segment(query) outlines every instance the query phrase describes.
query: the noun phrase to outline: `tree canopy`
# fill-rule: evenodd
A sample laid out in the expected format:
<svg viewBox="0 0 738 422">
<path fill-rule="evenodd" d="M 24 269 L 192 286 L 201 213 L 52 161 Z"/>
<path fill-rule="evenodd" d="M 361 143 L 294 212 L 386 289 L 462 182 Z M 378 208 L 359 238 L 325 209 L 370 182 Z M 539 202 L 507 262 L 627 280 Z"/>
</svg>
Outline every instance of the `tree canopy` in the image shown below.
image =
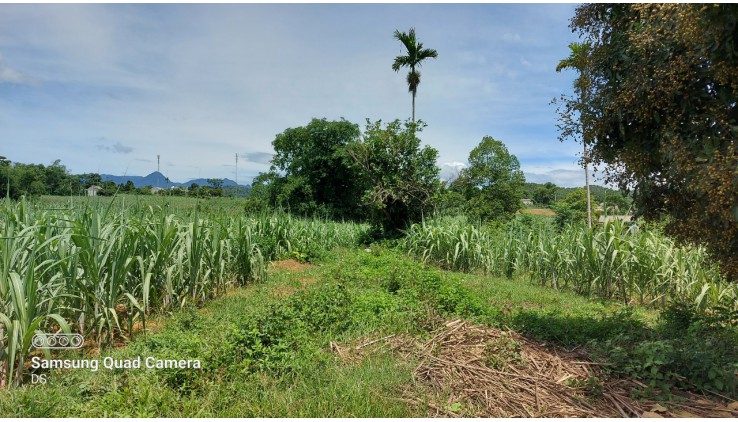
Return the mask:
<svg viewBox="0 0 738 422">
<path fill-rule="evenodd" d="M 274 207 L 280 207 L 302 215 L 314 215 L 318 214 L 330 217 L 352 219 L 361 217 L 362 213 L 361 205 L 357 199 L 362 195 L 364 188 L 357 169 L 345 150 L 347 145 L 358 138 L 360 133 L 358 126 L 345 120 L 331 121 L 324 119 L 314 119 L 304 127 L 290 128 L 277 135 L 272 144 L 276 153 L 271 162 L 270 172 L 260 174 L 253 182 L 251 203 L 257 202 Z"/>
<path fill-rule="evenodd" d="M 9 195 L 11 199 L 17 199 L 22 196 L 57 195 L 77 195 L 82 188 L 81 177 L 69 174 L 65 166 L 57 159 L 51 165 L 14 163 L 4 157 L 0 157 L 0 191 L 3 196 Z"/>
<path fill-rule="evenodd" d="M 665 230 L 681 239 L 705 243 L 722 262 L 724 270 L 733 278 L 738 277 L 738 157 L 735 142 L 738 131 L 738 29 L 738 6 L 731 4 L 706 5 L 698 4 L 591 4 L 578 7 L 571 27 L 582 35 L 592 50 L 588 71 L 592 78 L 591 92 L 585 97 L 568 99 L 569 117 L 578 114 L 592 141 L 591 156 L 594 161 L 606 164 L 607 180 L 633 192 L 635 206 L 640 215 L 651 218 L 667 215 L 671 218 Z"/>
<path fill-rule="evenodd" d="M 398 119 L 383 126 L 381 121 L 372 122 L 368 121 L 362 138 L 352 143 L 347 150 L 360 170 L 367 187 L 362 196 L 362 203 L 366 205 L 370 213 L 370 220 L 389 234 L 405 228 L 411 223 L 420 221 L 424 212 L 431 209 L 434 197 L 439 186 L 439 170 L 436 164 L 438 152 L 429 146 L 420 147 L 420 140 L 416 135 L 425 125 L 421 122 L 409 122 L 401 123 Z"/>
<path fill-rule="evenodd" d="M 457 190 L 462 192 L 467 201 L 467 214 L 482 220 L 503 219 L 509 219 L 521 208 L 524 189 L 525 179 L 517 158 L 508 151 L 504 143 L 486 135 L 477 147 L 472 150 L 469 156 L 469 167 L 462 170 L 460 176 L 453 184 Z"/>
</svg>

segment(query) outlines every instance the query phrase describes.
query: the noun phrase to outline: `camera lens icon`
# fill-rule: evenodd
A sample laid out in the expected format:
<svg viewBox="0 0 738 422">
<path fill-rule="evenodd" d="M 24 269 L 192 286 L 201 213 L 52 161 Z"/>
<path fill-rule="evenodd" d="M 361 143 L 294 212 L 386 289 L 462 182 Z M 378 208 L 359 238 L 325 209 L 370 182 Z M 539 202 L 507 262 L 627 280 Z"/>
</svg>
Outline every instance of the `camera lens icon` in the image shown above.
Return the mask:
<svg viewBox="0 0 738 422">
<path fill-rule="evenodd" d="M 32 338 L 32 345 L 36 348 L 59 349 L 77 349 L 83 346 L 84 338 L 81 334 L 60 334 L 38 333 Z"/>
<path fill-rule="evenodd" d="M 38 335 L 35 335 L 32 339 L 32 345 L 36 348 L 40 348 L 44 347 L 45 343 L 45 339 L 42 337 Z"/>
</svg>

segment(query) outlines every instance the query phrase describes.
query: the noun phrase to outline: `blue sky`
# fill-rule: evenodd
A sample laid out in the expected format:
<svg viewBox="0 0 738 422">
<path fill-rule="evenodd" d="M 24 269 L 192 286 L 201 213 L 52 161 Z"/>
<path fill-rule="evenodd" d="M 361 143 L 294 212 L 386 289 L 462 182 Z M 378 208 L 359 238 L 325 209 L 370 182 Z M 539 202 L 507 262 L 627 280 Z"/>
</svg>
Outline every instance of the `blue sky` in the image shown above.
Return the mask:
<svg viewBox="0 0 738 422">
<path fill-rule="evenodd" d="M 552 98 L 570 91 L 575 72 L 555 73 L 556 63 L 568 55 L 568 43 L 578 40 L 567 26 L 576 5 L 538 4 L 405 5 L 401 4 L 243 5 L 0 5 L 0 154 L 19 162 L 49 164 L 59 158 L 73 173 L 92 172 L 145 175 L 156 169 L 156 155 L 161 154 L 161 170 L 175 182 L 201 177 L 235 178 L 234 154 L 239 153 L 238 178 L 243 184 L 268 167 L 274 137 L 286 128 L 306 125 L 311 118 L 344 119 L 364 125 L 365 120 L 409 118 L 411 104 L 404 73 L 390 70 L 394 57 L 403 51 L 391 34 L 414 27 L 421 43 L 438 51 L 438 58 L 424 63 L 417 99 L 417 117 L 428 123 L 420 138 L 439 151 L 439 165 L 447 176 L 467 160 L 469 153 L 486 134 L 504 142 L 518 158 L 529 182 L 551 181 L 564 186 L 583 186 L 584 175 L 576 160 L 581 146 L 572 141 L 558 142 L 555 107 L 549 104 Z"/>
</svg>

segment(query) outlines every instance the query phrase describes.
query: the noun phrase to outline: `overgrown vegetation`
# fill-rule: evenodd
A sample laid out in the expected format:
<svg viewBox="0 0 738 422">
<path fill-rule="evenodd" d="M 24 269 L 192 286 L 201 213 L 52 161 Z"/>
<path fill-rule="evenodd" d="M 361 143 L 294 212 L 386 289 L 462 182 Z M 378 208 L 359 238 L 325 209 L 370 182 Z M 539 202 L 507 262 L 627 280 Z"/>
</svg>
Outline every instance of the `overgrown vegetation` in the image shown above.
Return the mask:
<svg viewBox="0 0 738 422">
<path fill-rule="evenodd" d="M 700 247 L 680 247 L 672 240 L 653 231 L 638 229 L 616 221 L 593 231 L 579 225 L 569 225 L 559 232 L 551 225 L 541 221 L 521 220 L 499 229 L 469 224 L 461 220 L 444 219 L 413 225 L 400 243 L 402 248 L 426 262 L 432 262 L 448 269 L 462 271 L 477 271 L 510 277 L 519 274 L 546 286 L 572 289 L 582 294 L 618 300 L 624 303 L 659 304 L 674 300 L 700 312 L 712 312 L 719 307 L 738 310 L 738 288 L 724 279 L 704 248 Z"/>
<path fill-rule="evenodd" d="M 267 281 L 238 290 L 235 294 L 213 301 L 201 310 L 187 306 L 165 322 L 164 329 L 136 338 L 128 348 L 102 352 L 118 359 L 137 355 L 202 360 L 202 370 L 113 371 L 57 370 L 47 372 L 49 384 L 0 391 L 0 413 L 6 415 L 47 416 L 84 415 L 180 416 L 185 415 L 216 416 L 419 416 L 424 410 L 397 398 L 426 395 L 421 386 L 410 383 L 414 363 L 396 354 L 377 352 L 355 362 L 336 354 L 334 344 L 369 343 L 368 338 L 408 335 L 423 341 L 446 320 L 461 317 L 496 327 L 509 327 L 532 338 L 570 347 L 581 346 L 612 366 L 600 377 L 633 376 L 649 387 L 635 394 L 668 396 L 679 388 L 704 389 L 735 396 L 734 375 L 728 371 L 737 364 L 735 332 L 713 325 L 710 331 L 682 330 L 685 319 L 666 312 L 662 320 L 646 309 L 587 299 L 570 292 L 551 290 L 519 278 L 513 280 L 449 272 L 427 267 L 401 254 L 373 245 L 368 252 L 360 249 L 338 250 L 319 266 L 300 273 L 274 272 Z M 502 338 L 487 345 L 490 368 L 511 364 L 521 365 L 520 343 Z M 297 278 L 318 280 L 315 284 L 301 285 Z M 715 346 L 709 350 L 697 346 L 704 340 Z M 601 381 L 594 380 L 593 394 Z"/>
<path fill-rule="evenodd" d="M 232 217 L 214 214 L 203 217 L 197 208 L 185 215 L 175 215 L 162 208 L 143 207 L 115 208 L 111 205 L 62 210 L 45 210 L 25 201 L 15 202 L 5 200 L 0 205 L 0 378 L 2 385 L 19 384 L 32 336 L 38 331 L 74 330 L 96 340 L 99 345 L 109 345 L 119 336 L 132 334 L 135 326 L 140 323 L 145 330 L 147 318 L 153 313 L 172 310 L 217 296 L 230 286 L 263 280 L 269 260 L 296 252 L 310 260 L 335 247 L 355 245 L 366 236 L 367 227 L 355 224 L 296 219 L 287 215 L 252 217 Z"/>
<path fill-rule="evenodd" d="M 562 126 L 565 134 L 580 125 L 585 137 L 591 140 L 591 159 L 607 166 L 608 180 L 624 188 L 632 188 L 635 205 L 640 214 L 657 219 L 664 215 L 672 216 L 666 227 L 667 231 L 681 239 L 704 244 L 723 264 L 723 268 L 731 279 L 738 277 L 738 181 L 735 175 L 738 158 L 735 143 L 737 126 L 738 70 L 735 29 L 738 22 L 738 7 L 730 4 L 711 5 L 695 4 L 591 4 L 578 7 L 570 28 L 582 36 L 590 51 L 589 58 L 581 73 L 592 83 L 584 94 L 564 101 Z"/>
<path fill-rule="evenodd" d="M 102 201 L 73 197 L 84 187 L 101 183 L 101 195 L 135 191 L 131 183 L 117 186 L 95 174 L 71 176 L 58 161 L 48 167 L 0 161 L 6 199 L 0 205 L 0 388 L 0 414 L 43 416 L 92 415 L 179 416 L 417 416 L 433 402 L 415 399 L 429 393 L 414 377 L 415 358 L 435 359 L 436 340 L 471 322 L 485 342 L 461 334 L 455 344 L 483 348 L 472 356 L 488 375 L 525 364 L 523 335 L 546 347 L 575 349 L 601 366 L 596 376 L 559 381 L 594 400 L 614 378 L 629 380 L 634 398 L 682 400 L 684 390 L 738 399 L 738 288 L 735 284 L 738 222 L 735 134 L 736 127 L 735 30 L 738 20 L 736 6 L 672 5 L 587 5 L 579 7 L 571 27 L 587 37 L 558 68 L 576 68 L 575 98 L 561 98 L 561 134 L 583 140 L 585 169 L 591 161 L 609 164 L 609 177 L 631 196 L 602 188 L 564 190 L 552 184 L 526 184 L 517 159 L 503 143 L 487 135 L 469 157 L 469 166 L 448 184 L 439 180 L 438 151 L 420 143 L 423 121 L 414 121 L 420 62 L 438 54 L 421 46 L 413 33 L 394 32 L 409 54 L 395 58 L 394 70 L 409 67 L 408 87 L 414 98 L 410 121 L 368 122 L 363 132 L 351 122 L 313 119 L 307 126 L 284 130 L 273 142 L 276 154 L 269 172 L 259 175 L 246 202 L 167 202 L 158 205 L 125 195 Z M 80 372 L 29 368 L 28 359 L 50 351 L 32 348 L 31 337 L 42 332 L 82 332 L 101 356 L 133 354 L 203 361 L 198 370 Z M 342 354 L 340 344 L 363 343 L 353 351 L 397 335 L 410 344 L 426 344 L 424 353 L 398 355 L 401 345 L 357 358 Z M 601 202 L 604 214 L 621 213 L 632 207 L 652 221 L 640 226 L 613 221 L 597 227 L 587 216 Z M 556 212 L 549 217 L 518 215 L 524 194 Z M 197 197 L 222 196 L 221 179 L 208 179 L 209 187 L 190 186 Z M 458 416 L 468 403 L 450 402 L 436 412 Z M 22 386 L 33 375 L 52 375 L 47 386 Z M 286 258 L 295 270 L 269 271 L 269 262 Z M 45 194 L 70 195 L 52 202 L 23 200 Z M 166 325 L 153 333 L 147 331 L 154 321 Z"/>
</svg>

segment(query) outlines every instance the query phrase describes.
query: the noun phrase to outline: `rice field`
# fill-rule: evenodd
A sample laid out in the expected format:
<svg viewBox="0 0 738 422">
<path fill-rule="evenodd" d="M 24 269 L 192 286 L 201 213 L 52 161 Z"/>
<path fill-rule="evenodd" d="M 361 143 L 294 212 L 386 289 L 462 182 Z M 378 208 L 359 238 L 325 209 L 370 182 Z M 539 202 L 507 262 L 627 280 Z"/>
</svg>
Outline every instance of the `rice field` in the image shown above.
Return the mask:
<svg viewBox="0 0 738 422">
<path fill-rule="evenodd" d="M 205 215 L 198 207 L 173 212 L 166 207 L 138 203 L 127 206 L 110 202 L 93 204 L 72 204 L 68 207 L 47 208 L 41 203 L 0 201 L 0 387 L 20 383 L 33 336 L 37 332 L 80 332 L 100 347 L 112 344 L 116 338 L 130 336 L 139 328 L 145 331 L 147 318 L 152 314 L 177 309 L 193 302 L 198 303 L 222 294 L 227 288 L 264 280 L 268 262 L 278 257 L 292 255 L 304 259 L 315 253 L 341 246 L 355 246 L 369 228 L 364 225 L 292 218 L 286 214 L 254 217 L 228 214 L 215 209 Z"/>
<path fill-rule="evenodd" d="M 718 306 L 734 310 L 738 308 L 738 288 L 724 279 L 703 247 L 679 246 L 669 238 L 648 230 L 635 230 L 617 221 L 592 230 L 578 226 L 570 226 L 558 233 L 552 225 L 541 223 L 527 224 L 517 221 L 500 231 L 471 224 L 459 219 L 429 220 L 412 226 L 400 245 L 402 249 L 428 263 L 433 263 L 447 269 L 466 272 L 479 271 L 488 274 L 508 276 L 520 275 L 544 286 L 571 289 L 581 294 L 617 300 L 627 303 L 662 305 L 674 301 L 693 307 L 700 311 Z"/>
</svg>

